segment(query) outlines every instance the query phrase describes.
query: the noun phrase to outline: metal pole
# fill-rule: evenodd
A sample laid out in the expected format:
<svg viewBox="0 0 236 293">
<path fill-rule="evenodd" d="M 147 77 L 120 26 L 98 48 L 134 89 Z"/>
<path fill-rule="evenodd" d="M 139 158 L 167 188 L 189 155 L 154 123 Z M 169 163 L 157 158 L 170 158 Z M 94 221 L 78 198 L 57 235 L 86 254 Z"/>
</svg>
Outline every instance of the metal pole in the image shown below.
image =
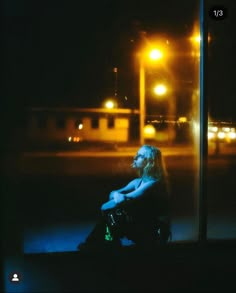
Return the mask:
<svg viewBox="0 0 236 293">
<path fill-rule="evenodd" d="M 200 48 L 200 124 L 200 168 L 199 173 L 200 183 L 198 203 L 199 221 L 199 240 L 201 244 L 205 243 L 207 239 L 207 169 L 208 147 L 207 137 L 208 125 L 208 113 L 206 89 L 205 77 L 207 76 L 206 72 L 207 68 L 207 54 L 208 36 L 206 24 L 206 7 L 205 0 L 200 0 L 200 33 L 201 37 Z"/>
<path fill-rule="evenodd" d="M 142 57 L 141 56 L 140 63 L 139 81 L 139 88 L 140 102 L 139 100 L 140 106 L 140 127 L 140 145 L 143 145 L 144 143 L 144 133 L 145 115 L 145 71 Z"/>
<path fill-rule="evenodd" d="M 118 76 L 118 69 L 116 66 L 113 70 L 115 76 L 114 81 L 114 94 L 116 98 L 117 96 L 117 90 Z"/>
</svg>

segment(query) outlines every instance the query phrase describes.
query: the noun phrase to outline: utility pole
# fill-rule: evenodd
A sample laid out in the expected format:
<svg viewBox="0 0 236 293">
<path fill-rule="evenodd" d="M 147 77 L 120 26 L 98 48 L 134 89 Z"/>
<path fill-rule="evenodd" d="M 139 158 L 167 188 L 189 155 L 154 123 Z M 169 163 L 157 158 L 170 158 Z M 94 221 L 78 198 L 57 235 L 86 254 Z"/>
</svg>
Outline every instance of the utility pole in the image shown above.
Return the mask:
<svg viewBox="0 0 236 293">
<path fill-rule="evenodd" d="M 114 78 L 114 95 L 116 99 L 118 92 L 117 94 L 118 90 L 118 68 L 116 67 L 113 68 Z"/>
</svg>

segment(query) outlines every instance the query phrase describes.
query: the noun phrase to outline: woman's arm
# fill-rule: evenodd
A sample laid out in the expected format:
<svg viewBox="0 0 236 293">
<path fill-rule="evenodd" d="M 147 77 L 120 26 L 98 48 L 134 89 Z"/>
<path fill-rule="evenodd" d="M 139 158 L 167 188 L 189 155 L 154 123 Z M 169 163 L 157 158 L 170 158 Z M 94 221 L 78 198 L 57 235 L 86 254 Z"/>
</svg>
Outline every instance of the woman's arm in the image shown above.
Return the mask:
<svg viewBox="0 0 236 293">
<path fill-rule="evenodd" d="M 142 197 L 146 195 L 149 190 L 156 184 L 157 184 L 157 181 L 148 181 L 150 182 L 143 183 L 142 186 L 141 186 L 135 190 L 128 193 L 124 194 L 118 192 L 114 192 L 114 198 L 103 204 L 101 208 L 103 210 L 107 210 L 112 209 L 116 207 L 122 206 L 127 203 L 132 202 L 133 199 L 137 199 Z"/>
<path fill-rule="evenodd" d="M 135 179 L 130 182 L 124 187 L 117 190 L 112 191 L 109 195 L 109 199 L 111 200 L 113 199 L 115 194 L 119 193 L 126 194 L 134 190 L 135 190 L 135 189 L 137 182 L 138 181 L 142 179 L 137 178 Z"/>
<path fill-rule="evenodd" d="M 104 211 L 109 210 L 114 208 L 117 207 L 117 203 L 112 199 L 113 200 L 110 200 L 106 202 L 103 204 L 102 203 L 101 210 Z"/>
<path fill-rule="evenodd" d="M 131 199 L 129 200 L 140 198 L 144 196 L 147 192 L 148 191 L 155 185 L 157 184 L 157 181 L 151 181 L 144 183 L 139 187 L 135 190 L 132 191 L 125 194 L 125 199 Z"/>
</svg>

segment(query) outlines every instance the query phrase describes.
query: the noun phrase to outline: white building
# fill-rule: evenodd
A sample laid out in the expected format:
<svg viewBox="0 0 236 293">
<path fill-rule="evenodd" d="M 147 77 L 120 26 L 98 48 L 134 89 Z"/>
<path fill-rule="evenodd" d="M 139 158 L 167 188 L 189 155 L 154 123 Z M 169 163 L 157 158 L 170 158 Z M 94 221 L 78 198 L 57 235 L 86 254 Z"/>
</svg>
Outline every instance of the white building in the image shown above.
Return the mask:
<svg viewBox="0 0 236 293">
<path fill-rule="evenodd" d="M 96 142 L 128 142 L 130 138 L 130 133 L 131 119 L 135 119 L 139 117 L 139 110 L 123 109 L 79 108 L 32 108 L 27 111 L 28 120 L 25 133 L 27 141 L 34 142 L 43 142 L 47 143 L 54 142 L 77 142 L 81 141 Z"/>
</svg>

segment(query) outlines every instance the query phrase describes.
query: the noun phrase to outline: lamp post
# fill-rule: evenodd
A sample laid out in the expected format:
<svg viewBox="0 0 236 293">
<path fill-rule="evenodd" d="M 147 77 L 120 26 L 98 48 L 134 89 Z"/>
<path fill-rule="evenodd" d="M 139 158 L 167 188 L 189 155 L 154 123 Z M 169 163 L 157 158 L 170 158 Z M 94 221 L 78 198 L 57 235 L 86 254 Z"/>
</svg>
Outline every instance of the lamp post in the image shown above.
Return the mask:
<svg viewBox="0 0 236 293">
<path fill-rule="evenodd" d="M 142 53 L 140 57 L 139 77 L 139 101 L 140 121 L 139 123 L 140 127 L 140 144 L 143 145 L 144 143 L 144 130 L 146 113 L 145 100 L 145 67 L 144 65 L 145 61 L 145 57 L 144 59 L 145 54 Z M 152 60 L 157 60 L 162 58 L 163 56 L 162 52 L 161 51 L 157 49 L 152 49 L 154 50 L 149 51 L 149 55 L 148 58 Z"/>
<path fill-rule="evenodd" d="M 145 116 L 145 111 L 146 113 L 145 104 L 145 74 L 143 58 L 142 56 L 140 60 L 139 80 L 139 84 L 140 102 L 140 144 L 143 145 L 144 143 L 144 134 Z"/>
</svg>

